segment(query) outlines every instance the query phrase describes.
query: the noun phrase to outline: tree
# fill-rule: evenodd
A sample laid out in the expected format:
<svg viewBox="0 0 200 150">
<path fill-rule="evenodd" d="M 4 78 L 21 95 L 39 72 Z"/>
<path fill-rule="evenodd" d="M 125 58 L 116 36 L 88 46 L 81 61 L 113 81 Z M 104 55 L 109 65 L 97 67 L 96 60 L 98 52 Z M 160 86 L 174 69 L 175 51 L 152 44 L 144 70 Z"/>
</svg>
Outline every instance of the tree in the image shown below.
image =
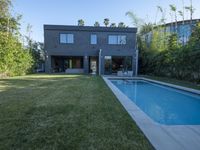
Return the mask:
<svg viewBox="0 0 200 150">
<path fill-rule="evenodd" d="M 78 26 L 84 26 L 84 20 L 83 19 L 79 19 L 78 22 Z"/>
<path fill-rule="evenodd" d="M 161 22 L 161 24 L 165 24 L 165 20 L 166 20 L 165 16 L 165 12 L 161 6 L 157 6 L 158 12 L 162 13 L 161 14 L 160 24 Z"/>
<path fill-rule="evenodd" d="M 110 27 L 116 27 L 116 23 L 111 23 Z"/>
<path fill-rule="evenodd" d="M 125 28 L 127 26 L 122 22 L 121 21 L 118 25 L 119 28 Z"/>
<path fill-rule="evenodd" d="M 194 9 L 192 0 L 190 0 L 190 6 L 186 6 L 185 9 L 190 12 L 190 26 L 192 32 L 192 24 L 193 16 L 195 9 Z"/>
<path fill-rule="evenodd" d="M 21 14 L 16 17 L 12 16 L 12 13 L 10 12 L 12 5 L 11 1 L 9 0 L 0 0 L 0 76 L 9 76 L 20 75 L 25 74 L 29 72 L 31 67 L 32 67 L 32 62 L 33 60 L 31 55 L 28 49 L 25 48 L 20 41 L 21 35 L 19 32 L 19 25 L 20 27 L 19 21 L 21 17 Z"/>
<path fill-rule="evenodd" d="M 144 24 L 144 20 L 136 16 L 136 14 L 132 13 L 134 12 L 129 11 L 128 12 L 127 11 L 125 15 L 129 17 L 132 21 L 132 24 L 136 27 L 137 27 L 139 31 L 140 29 L 140 27 Z"/>
<path fill-rule="evenodd" d="M 110 22 L 109 18 L 105 18 L 104 21 L 105 26 L 107 27 L 109 24 L 109 20 Z"/>
<path fill-rule="evenodd" d="M 100 23 L 96 21 L 94 24 L 95 27 L 99 27 L 100 25 Z"/>
<path fill-rule="evenodd" d="M 172 5 L 168 5 L 170 6 L 170 10 L 174 13 L 175 23 L 175 32 L 177 33 L 178 32 L 177 19 L 177 10 L 176 6 L 171 4 Z"/>
<path fill-rule="evenodd" d="M 141 26 L 139 34 L 143 36 L 144 35 L 150 33 L 152 30 L 153 32 L 154 25 L 151 23 L 145 23 L 145 24 Z"/>
</svg>

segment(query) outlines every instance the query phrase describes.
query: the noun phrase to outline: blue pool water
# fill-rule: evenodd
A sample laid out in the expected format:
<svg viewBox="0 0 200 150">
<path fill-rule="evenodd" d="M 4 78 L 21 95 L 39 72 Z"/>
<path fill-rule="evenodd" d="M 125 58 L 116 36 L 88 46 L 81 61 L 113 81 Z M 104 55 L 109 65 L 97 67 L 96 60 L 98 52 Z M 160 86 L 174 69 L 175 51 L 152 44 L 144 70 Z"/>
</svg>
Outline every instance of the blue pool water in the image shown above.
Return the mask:
<svg viewBox="0 0 200 150">
<path fill-rule="evenodd" d="M 170 125 L 200 125 L 200 95 L 192 94 L 194 93 L 187 92 L 166 86 L 150 82 L 143 80 L 111 80 L 112 83 L 126 95 L 145 113 L 152 119 L 157 122 L 161 124 Z"/>
</svg>

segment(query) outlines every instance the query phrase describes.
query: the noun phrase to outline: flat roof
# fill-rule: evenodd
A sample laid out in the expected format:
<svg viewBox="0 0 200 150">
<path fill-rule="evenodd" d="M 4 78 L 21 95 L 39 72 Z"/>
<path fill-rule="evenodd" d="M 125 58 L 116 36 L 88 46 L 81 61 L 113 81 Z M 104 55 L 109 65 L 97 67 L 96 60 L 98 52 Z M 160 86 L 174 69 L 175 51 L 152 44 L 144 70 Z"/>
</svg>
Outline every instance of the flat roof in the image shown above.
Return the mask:
<svg viewBox="0 0 200 150">
<path fill-rule="evenodd" d="M 131 32 L 135 33 L 137 32 L 137 28 L 129 27 L 119 28 L 121 27 L 105 27 L 99 26 L 101 27 L 89 26 L 81 26 L 65 25 L 51 25 L 45 24 L 44 26 L 44 30 L 52 30 L 67 31 L 88 31 L 92 32 L 90 31 L 95 32 Z"/>
</svg>

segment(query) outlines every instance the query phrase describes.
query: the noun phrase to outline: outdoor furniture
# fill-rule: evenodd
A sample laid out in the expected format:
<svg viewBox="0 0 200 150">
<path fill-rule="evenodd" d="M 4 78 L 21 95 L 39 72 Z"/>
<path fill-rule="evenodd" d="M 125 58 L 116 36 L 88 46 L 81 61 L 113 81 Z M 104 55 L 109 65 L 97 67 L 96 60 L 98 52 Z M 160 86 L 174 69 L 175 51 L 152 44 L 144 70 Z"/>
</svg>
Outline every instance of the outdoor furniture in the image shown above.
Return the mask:
<svg viewBox="0 0 200 150">
<path fill-rule="evenodd" d="M 121 71 L 117 71 L 117 76 L 122 77 L 132 77 L 133 75 L 133 71 L 123 71 L 125 72 Z"/>
<path fill-rule="evenodd" d="M 123 72 L 121 71 L 117 71 L 117 76 L 123 76 Z"/>
<path fill-rule="evenodd" d="M 131 77 L 133 76 L 133 71 L 128 71 L 128 76 Z"/>
</svg>

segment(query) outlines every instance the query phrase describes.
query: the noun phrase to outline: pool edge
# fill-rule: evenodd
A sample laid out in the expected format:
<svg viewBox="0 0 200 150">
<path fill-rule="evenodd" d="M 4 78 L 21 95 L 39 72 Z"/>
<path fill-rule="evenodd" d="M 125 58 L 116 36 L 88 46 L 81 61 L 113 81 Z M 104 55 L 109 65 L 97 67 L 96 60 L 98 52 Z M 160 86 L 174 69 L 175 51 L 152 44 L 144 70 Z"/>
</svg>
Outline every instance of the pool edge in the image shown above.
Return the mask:
<svg viewBox="0 0 200 150">
<path fill-rule="evenodd" d="M 135 104 L 122 92 L 114 85 L 113 85 L 109 79 L 140 79 L 152 82 L 182 90 L 190 92 L 197 94 L 200 94 L 200 91 L 171 84 L 158 81 L 149 79 L 142 77 L 110 77 L 102 76 L 105 82 L 112 91 L 114 94 L 131 117 L 136 123 L 137 125 L 156 149 L 167 149 L 165 150 L 172 149 L 199 149 L 200 147 L 200 133 L 196 132 L 200 130 L 200 125 L 166 125 L 160 124 L 154 121 L 149 117 Z"/>
</svg>

